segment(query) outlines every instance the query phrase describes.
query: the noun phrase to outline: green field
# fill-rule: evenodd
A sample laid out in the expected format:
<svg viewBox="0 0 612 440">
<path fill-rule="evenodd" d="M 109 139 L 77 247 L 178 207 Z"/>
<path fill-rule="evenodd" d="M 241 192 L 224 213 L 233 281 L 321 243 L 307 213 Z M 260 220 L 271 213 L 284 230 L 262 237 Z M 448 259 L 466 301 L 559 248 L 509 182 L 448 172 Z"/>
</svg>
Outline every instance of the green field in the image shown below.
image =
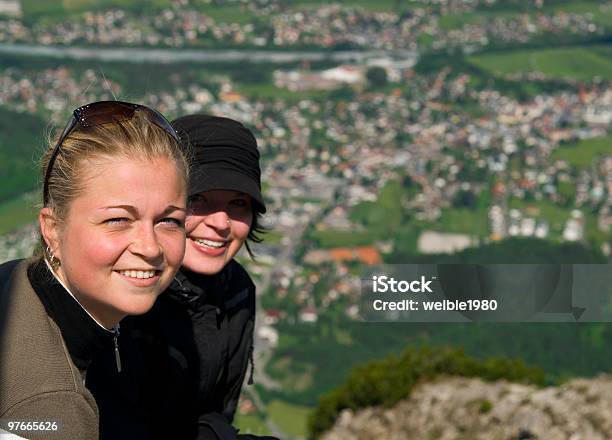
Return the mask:
<svg viewBox="0 0 612 440">
<path fill-rule="evenodd" d="M 595 1 L 573 1 L 565 3 L 557 4 L 553 4 L 550 6 L 545 7 L 552 12 L 557 12 L 576 13 L 580 14 L 600 12 L 608 8 L 602 8 L 601 2 Z"/>
<path fill-rule="evenodd" d="M 234 421 L 234 425 L 239 428 L 241 434 L 266 435 L 271 435 L 264 421 L 260 416 L 256 415 L 237 415 Z"/>
<path fill-rule="evenodd" d="M 194 4 L 200 12 L 210 17 L 218 23 L 237 23 L 244 24 L 255 21 L 258 18 L 242 4 L 237 4 L 211 5 L 210 3 L 202 1 L 195 1 Z"/>
<path fill-rule="evenodd" d="M 488 221 L 486 209 L 475 209 L 477 210 L 462 208 L 455 208 L 453 209 L 446 209 L 442 212 L 442 216 L 434 223 L 425 223 L 421 226 L 440 230 L 442 232 L 459 233 L 468 234 L 472 236 L 484 236 L 488 235 Z"/>
<path fill-rule="evenodd" d="M 38 210 L 35 205 L 38 200 L 38 193 L 27 193 L 15 198 L 7 201 L 0 204 L 0 234 L 8 233 L 24 225 L 33 221 L 37 218 Z"/>
<path fill-rule="evenodd" d="M 241 93 L 250 98 L 263 99 L 280 99 L 292 102 L 308 99 L 323 101 L 329 96 L 329 91 L 316 90 L 300 91 L 294 91 L 284 88 L 279 88 L 270 82 L 271 83 L 240 84 L 237 89 Z"/>
<path fill-rule="evenodd" d="M 576 47 L 568 48 L 558 48 L 542 50 L 517 50 L 505 52 L 491 53 L 471 56 L 467 58 L 468 62 L 484 70 L 497 75 L 502 75 L 531 72 L 541 72 L 550 77 L 565 78 L 580 80 L 590 80 L 597 76 L 608 80 L 612 80 L 612 60 L 610 47 L 606 46 L 583 48 Z"/>
<path fill-rule="evenodd" d="M 468 24 L 483 24 L 488 20 L 497 17 L 503 17 L 509 19 L 518 17 L 519 13 L 509 12 L 498 12 L 492 13 L 479 11 L 477 12 L 469 12 L 458 15 L 452 14 L 441 15 L 439 19 L 439 25 L 442 30 L 447 30 L 459 29 Z"/>
<path fill-rule="evenodd" d="M 86 11 L 105 10 L 111 8 L 118 8 L 136 11 L 150 11 L 169 6 L 172 2 L 169 0 L 46 0 L 42 1 L 38 0 L 21 0 L 21 3 L 24 17 L 27 22 L 33 22 L 38 20 L 49 21 L 60 21 L 72 16 Z"/>
<path fill-rule="evenodd" d="M 456 29 L 462 28 L 465 24 L 472 24 L 480 21 L 478 15 L 471 14 L 457 15 L 448 14 L 439 17 L 439 25 L 441 29 L 446 31 Z"/>
<path fill-rule="evenodd" d="M 272 400 L 268 406 L 268 415 L 278 426 L 283 432 L 290 436 L 294 437 L 298 436 L 302 437 L 306 436 L 307 432 L 306 421 L 311 409 L 303 406 L 294 405 L 277 400 Z"/>
<path fill-rule="evenodd" d="M 582 140 L 572 144 L 558 147 L 552 154 L 552 160 L 562 160 L 566 161 L 571 165 L 575 167 L 587 167 L 597 162 L 599 157 L 605 155 L 612 156 L 612 136 L 602 137 Z"/>
</svg>

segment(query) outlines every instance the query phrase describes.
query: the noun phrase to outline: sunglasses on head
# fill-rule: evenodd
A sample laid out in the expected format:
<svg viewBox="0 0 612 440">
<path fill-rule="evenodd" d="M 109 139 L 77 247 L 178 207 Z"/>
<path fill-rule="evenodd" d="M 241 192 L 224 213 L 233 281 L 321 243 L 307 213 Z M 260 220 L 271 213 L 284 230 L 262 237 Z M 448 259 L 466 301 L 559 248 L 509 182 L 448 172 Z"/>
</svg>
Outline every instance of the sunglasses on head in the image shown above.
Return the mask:
<svg viewBox="0 0 612 440">
<path fill-rule="evenodd" d="M 176 141 L 180 142 L 178 135 L 166 118 L 162 114 L 155 110 L 142 105 L 119 101 L 99 101 L 85 105 L 74 110 L 71 119 L 63 131 L 56 144 L 52 153 L 46 170 L 43 188 L 43 197 L 44 207 L 48 202 L 48 189 L 51 172 L 55 161 L 59 153 L 60 148 L 64 141 L 75 129 L 80 128 L 94 127 L 106 124 L 117 123 L 130 120 L 134 115 L 137 110 L 142 111 L 147 119 L 152 123 L 162 129 Z"/>
</svg>

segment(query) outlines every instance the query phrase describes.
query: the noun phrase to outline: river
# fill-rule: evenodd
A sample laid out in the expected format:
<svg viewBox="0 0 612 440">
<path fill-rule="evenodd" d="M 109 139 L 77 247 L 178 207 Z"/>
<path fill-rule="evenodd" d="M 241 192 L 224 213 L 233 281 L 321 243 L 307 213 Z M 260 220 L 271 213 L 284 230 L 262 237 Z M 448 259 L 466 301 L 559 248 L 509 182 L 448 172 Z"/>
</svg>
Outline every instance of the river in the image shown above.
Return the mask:
<svg viewBox="0 0 612 440">
<path fill-rule="evenodd" d="M 45 46 L 21 44 L 5 44 L 0 44 L 0 54 L 22 56 L 45 57 L 81 60 L 96 60 L 109 62 L 152 63 L 238 63 L 242 62 L 271 63 L 287 63 L 305 61 L 320 61 L 327 60 L 341 62 L 360 62 L 374 58 L 391 57 L 395 59 L 415 63 L 418 57 L 418 53 L 414 51 L 398 51 L 352 50 L 348 51 L 260 50 L 215 50 L 201 49 L 115 48 L 82 47 L 68 46 Z"/>
</svg>

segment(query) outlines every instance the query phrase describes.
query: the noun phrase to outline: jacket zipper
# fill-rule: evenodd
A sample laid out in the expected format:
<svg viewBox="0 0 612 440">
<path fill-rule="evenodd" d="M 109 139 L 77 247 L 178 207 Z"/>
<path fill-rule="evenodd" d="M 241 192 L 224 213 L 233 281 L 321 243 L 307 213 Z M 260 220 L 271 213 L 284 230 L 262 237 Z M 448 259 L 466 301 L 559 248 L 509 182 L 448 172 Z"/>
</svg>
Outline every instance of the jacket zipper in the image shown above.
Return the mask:
<svg viewBox="0 0 612 440">
<path fill-rule="evenodd" d="M 117 372 L 121 373 L 121 363 L 118 338 L 120 334 L 120 328 L 119 324 L 116 324 L 113 328 L 112 330 L 113 334 L 114 350 Z"/>
</svg>

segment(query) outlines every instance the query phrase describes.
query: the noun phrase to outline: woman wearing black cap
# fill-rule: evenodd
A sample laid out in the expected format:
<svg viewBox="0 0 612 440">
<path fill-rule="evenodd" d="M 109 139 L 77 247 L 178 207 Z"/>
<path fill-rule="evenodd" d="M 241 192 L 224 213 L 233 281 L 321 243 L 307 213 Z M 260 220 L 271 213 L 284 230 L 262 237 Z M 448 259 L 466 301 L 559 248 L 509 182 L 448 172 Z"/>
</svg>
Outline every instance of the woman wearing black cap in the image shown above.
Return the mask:
<svg viewBox="0 0 612 440">
<path fill-rule="evenodd" d="M 246 271 L 234 258 L 243 245 L 252 256 L 247 240 L 259 242 L 259 217 L 266 209 L 261 193 L 259 155 L 255 138 L 250 131 L 238 122 L 226 118 L 203 115 L 190 115 L 177 119 L 172 123 L 191 159 L 188 207 L 186 252 L 182 267 L 171 286 L 147 315 L 122 322 L 121 346 L 126 352 L 122 375 L 113 374 L 110 365 L 112 359 L 109 354 L 101 355 L 88 375 L 88 385 L 99 404 L 101 423 L 101 439 L 141 438 L 168 438 L 209 440 L 244 439 L 257 437 L 238 434 L 232 424 L 242 386 L 250 363 L 252 383 L 253 365 L 253 336 L 255 313 L 255 286 Z"/>
<path fill-rule="evenodd" d="M 251 132 L 240 123 L 227 118 L 203 115 L 189 115 L 176 120 L 172 123 L 192 155 L 189 194 L 191 210 L 187 253 L 184 262 L 184 267 L 201 274 L 213 275 L 219 273 L 227 263 L 231 261 L 244 243 L 250 254 L 247 238 L 259 243 L 256 233 L 261 231 L 258 221 L 260 215 L 266 211 L 265 205 L 261 193 L 259 155 L 256 141 Z"/>
<path fill-rule="evenodd" d="M 261 192 L 259 154 L 253 134 L 239 122 L 226 118 L 202 115 L 190 115 L 175 120 L 173 124 L 185 146 L 190 146 L 192 175 L 189 186 L 186 253 L 182 270 L 173 286 L 176 299 L 188 308 L 195 302 L 194 312 L 203 312 L 202 318 L 192 319 L 195 338 L 200 356 L 200 388 L 209 391 L 200 393 L 198 406 L 203 409 L 198 420 L 200 431 L 211 430 L 221 439 L 229 438 L 231 434 L 225 425 L 231 422 L 236 409 L 241 388 L 250 360 L 252 376 L 253 334 L 255 311 L 255 286 L 242 266 L 233 259 L 244 244 L 251 255 L 247 240 L 259 241 L 259 218 L 266 210 Z"/>
</svg>

